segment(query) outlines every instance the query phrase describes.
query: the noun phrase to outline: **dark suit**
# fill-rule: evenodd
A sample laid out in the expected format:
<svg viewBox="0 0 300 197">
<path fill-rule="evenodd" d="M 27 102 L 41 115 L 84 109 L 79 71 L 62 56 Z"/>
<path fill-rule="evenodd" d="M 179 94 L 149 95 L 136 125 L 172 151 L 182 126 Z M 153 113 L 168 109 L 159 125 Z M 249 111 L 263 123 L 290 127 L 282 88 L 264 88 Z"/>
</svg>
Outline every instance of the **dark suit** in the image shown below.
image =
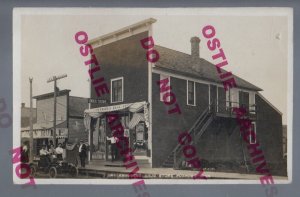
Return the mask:
<svg viewBox="0 0 300 197">
<path fill-rule="evenodd" d="M 85 162 L 87 155 L 87 148 L 85 144 L 83 144 L 81 148 L 81 152 L 79 152 L 79 155 L 81 163 L 81 167 L 85 167 Z"/>
</svg>

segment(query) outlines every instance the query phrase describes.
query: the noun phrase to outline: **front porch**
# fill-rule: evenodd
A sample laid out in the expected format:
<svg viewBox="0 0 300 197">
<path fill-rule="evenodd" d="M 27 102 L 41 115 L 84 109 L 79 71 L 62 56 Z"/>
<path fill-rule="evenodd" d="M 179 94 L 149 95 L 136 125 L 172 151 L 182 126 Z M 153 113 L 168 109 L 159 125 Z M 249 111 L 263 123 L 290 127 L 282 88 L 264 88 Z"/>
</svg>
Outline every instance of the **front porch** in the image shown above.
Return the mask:
<svg viewBox="0 0 300 197">
<path fill-rule="evenodd" d="M 117 163 L 120 165 L 111 166 L 109 163 L 102 161 L 93 161 L 84 168 L 80 168 L 79 171 L 80 174 L 85 175 L 96 177 L 99 177 L 107 179 L 128 179 L 128 175 L 133 169 L 127 169 L 123 166 L 121 162 Z M 139 173 L 141 174 L 143 179 L 193 179 L 192 177 L 199 172 L 196 170 L 176 170 L 172 168 L 151 168 L 150 165 L 146 164 L 146 160 L 137 159 L 137 161 L 139 168 Z M 254 180 L 258 181 L 261 175 L 257 174 L 236 173 L 222 172 L 212 171 L 209 169 L 204 168 L 204 175 L 209 179 L 219 179 Z M 287 180 L 287 177 L 281 176 L 272 176 L 276 180 Z M 194 181 L 199 181 L 198 179 Z"/>
</svg>

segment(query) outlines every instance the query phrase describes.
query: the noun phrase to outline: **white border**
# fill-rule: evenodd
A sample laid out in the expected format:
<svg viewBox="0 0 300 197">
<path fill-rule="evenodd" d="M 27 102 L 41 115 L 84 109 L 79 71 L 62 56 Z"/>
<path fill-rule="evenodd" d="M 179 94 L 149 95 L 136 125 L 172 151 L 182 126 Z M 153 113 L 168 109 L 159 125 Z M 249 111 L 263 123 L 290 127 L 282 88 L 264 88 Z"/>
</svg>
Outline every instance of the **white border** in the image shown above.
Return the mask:
<svg viewBox="0 0 300 197">
<path fill-rule="evenodd" d="M 275 184 L 286 184 L 292 182 L 292 144 L 293 118 L 293 9 L 291 8 L 276 7 L 268 8 L 256 8 L 258 7 L 244 8 L 237 7 L 233 8 L 162 8 L 160 9 L 156 8 L 14 8 L 13 13 L 13 123 L 13 147 L 20 147 L 20 109 L 19 105 L 21 102 L 21 80 L 21 19 L 22 15 L 113 15 L 146 15 L 151 14 L 152 16 L 159 15 L 184 15 L 227 16 L 288 16 L 288 80 L 288 120 L 288 131 L 287 135 L 289 139 L 287 143 L 288 161 L 288 180 L 275 180 Z M 175 180 L 163 179 L 145 179 L 146 184 L 260 184 L 259 180 L 191 180 L 179 179 Z M 117 184 L 128 185 L 137 181 L 135 180 L 105 179 L 96 180 L 98 179 L 36 179 L 36 184 Z M 13 177 L 14 184 L 23 184 L 24 180 L 19 179 L 14 172 Z M 143 13 L 139 11 L 143 9 Z"/>
</svg>

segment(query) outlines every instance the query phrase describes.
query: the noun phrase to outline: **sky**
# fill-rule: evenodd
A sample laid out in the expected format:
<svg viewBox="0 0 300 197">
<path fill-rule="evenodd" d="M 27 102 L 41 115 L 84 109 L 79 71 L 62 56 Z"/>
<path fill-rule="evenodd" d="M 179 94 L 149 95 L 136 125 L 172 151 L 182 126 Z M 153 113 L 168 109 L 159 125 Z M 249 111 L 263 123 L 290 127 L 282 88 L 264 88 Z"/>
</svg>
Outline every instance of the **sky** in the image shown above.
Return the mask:
<svg viewBox="0 0 300 197">
<path fill-rule="evenodd" d="M 60 89 L 71 89 L 71 96 L 89 97 L 89 86 L 87 69 L 84 65 L 85 58 L 80 55 L 79 46 L 74 39 L 75 32 L 85 31 L 91 39 L 151 17 L 157 20 L 153 25 L 153 36 L 156 44 L 189 54 L 191 50 L 190 43 L 190 37 L 197 36 L 201 39 L 200 46 L 200 57 L 214 63 L 211 57 L 213 53 L 206 47 L 206 40 L 201 33 L 201 29 L 206 25 L 213 25 L 216 30 L 216 36 L 221 42 L 221 46 L 225 53 L 229 64 L 225 69 L 263 89 L 261 94 L 283 113 L 283 124 L 287 124 L 287 110 L 288 78 L 288 53 L 288 17 L 284 14 L 280 14 L 275 10 L 262 10 L 232 9 L 228 10 L 198 9 L 106 9 L 77 9 L 71 10 L 57 9 L 43 10 L 25 11 L 21 17 L 20 30 L 21 39 L 20 44 L 21 70 L 21 101 L 29 105 L 29 77 L 33 77 L 33 96 L 53 92 L 53 83 L 47 83 L 48 79 L 55 75 L 68 74 L 67 78 L 59 80 L 57 84 Z"/>
</svg>

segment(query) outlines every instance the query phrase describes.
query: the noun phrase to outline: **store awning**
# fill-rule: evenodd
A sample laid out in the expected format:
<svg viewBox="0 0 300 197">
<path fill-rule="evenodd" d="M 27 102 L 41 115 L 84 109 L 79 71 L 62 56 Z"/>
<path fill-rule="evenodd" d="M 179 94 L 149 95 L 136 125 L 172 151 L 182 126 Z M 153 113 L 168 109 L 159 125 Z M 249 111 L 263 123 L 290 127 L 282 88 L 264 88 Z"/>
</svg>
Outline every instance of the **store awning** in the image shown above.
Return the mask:
<svg viewBox="0 0 300 197">
<path fill-rule="evenodd" d="M 145 115 L 146 113 L 144 120 L 146 119 L 147 126 L 148 124 L 148 111 L 147 102 L 145 101 L 141 102 L 139 102 L 123 104 L 109 106 L 96 108 L 88 109 L 87 108 L 84 112 L 84 120 L 85 128 L 88 129 L 90 128 L 90 124 L 91 118 L 98 118 L 104 114 L 104 113 L 109 112 L 125 110 L 127 110 L 134 113 L 141 112 L 139 111 L 144 110 Z"/>
<path fill-rule="evenodd" d="M 132 118 L 130 122 L 129 123 L 129 129 L 133 129 L 140 121 L 145 121 L 144 114 L 140 113 L 135 113 Z"/>
<path fill-rule="evenodd" d="M 122 104 L 109 106 L 96 108 L 88 109 L 87 109 L 83 112 L 86 114 L 105 113 L 105 112 L 118 111 L 123 110 L 127 108 L 131 112 L 137 112 L 143 108 L 146 103 L 145 101 L 141 102 L 131 103 L 126 104 Z"/>
<path fill-rule="evenodd" d="M 53 122 L 52 122 L 48 121 L 50 122 L 37 123 L 33 124 L 33 130 L 42 130 L 53 129 Z M 56 128 L 67 128 L 67 122 L 66 120 L 60 121 L 62 120 L 57 120 L 56 123 Z M 22 126 L 21 131 L 26 131 L 30 130 L 30 129 L 29 125 L 28 127 L 23 127 Z"/>
<path fill-rule="evenodd" d="M 38 130 L 33 130 L 33 137 L 34 139 L 47 138 L 53 138 L 53 134 L 52 129 L 42 129 Z M 62 138 L 67 138 L 68 136 L 68 128 L 56 128 L 56 137 L 57 139 Z M 30 138 L 30 131 L 28 130 L 23 130 L 25 131 L 21 131 L 21 138 Z"/>
</svg>

